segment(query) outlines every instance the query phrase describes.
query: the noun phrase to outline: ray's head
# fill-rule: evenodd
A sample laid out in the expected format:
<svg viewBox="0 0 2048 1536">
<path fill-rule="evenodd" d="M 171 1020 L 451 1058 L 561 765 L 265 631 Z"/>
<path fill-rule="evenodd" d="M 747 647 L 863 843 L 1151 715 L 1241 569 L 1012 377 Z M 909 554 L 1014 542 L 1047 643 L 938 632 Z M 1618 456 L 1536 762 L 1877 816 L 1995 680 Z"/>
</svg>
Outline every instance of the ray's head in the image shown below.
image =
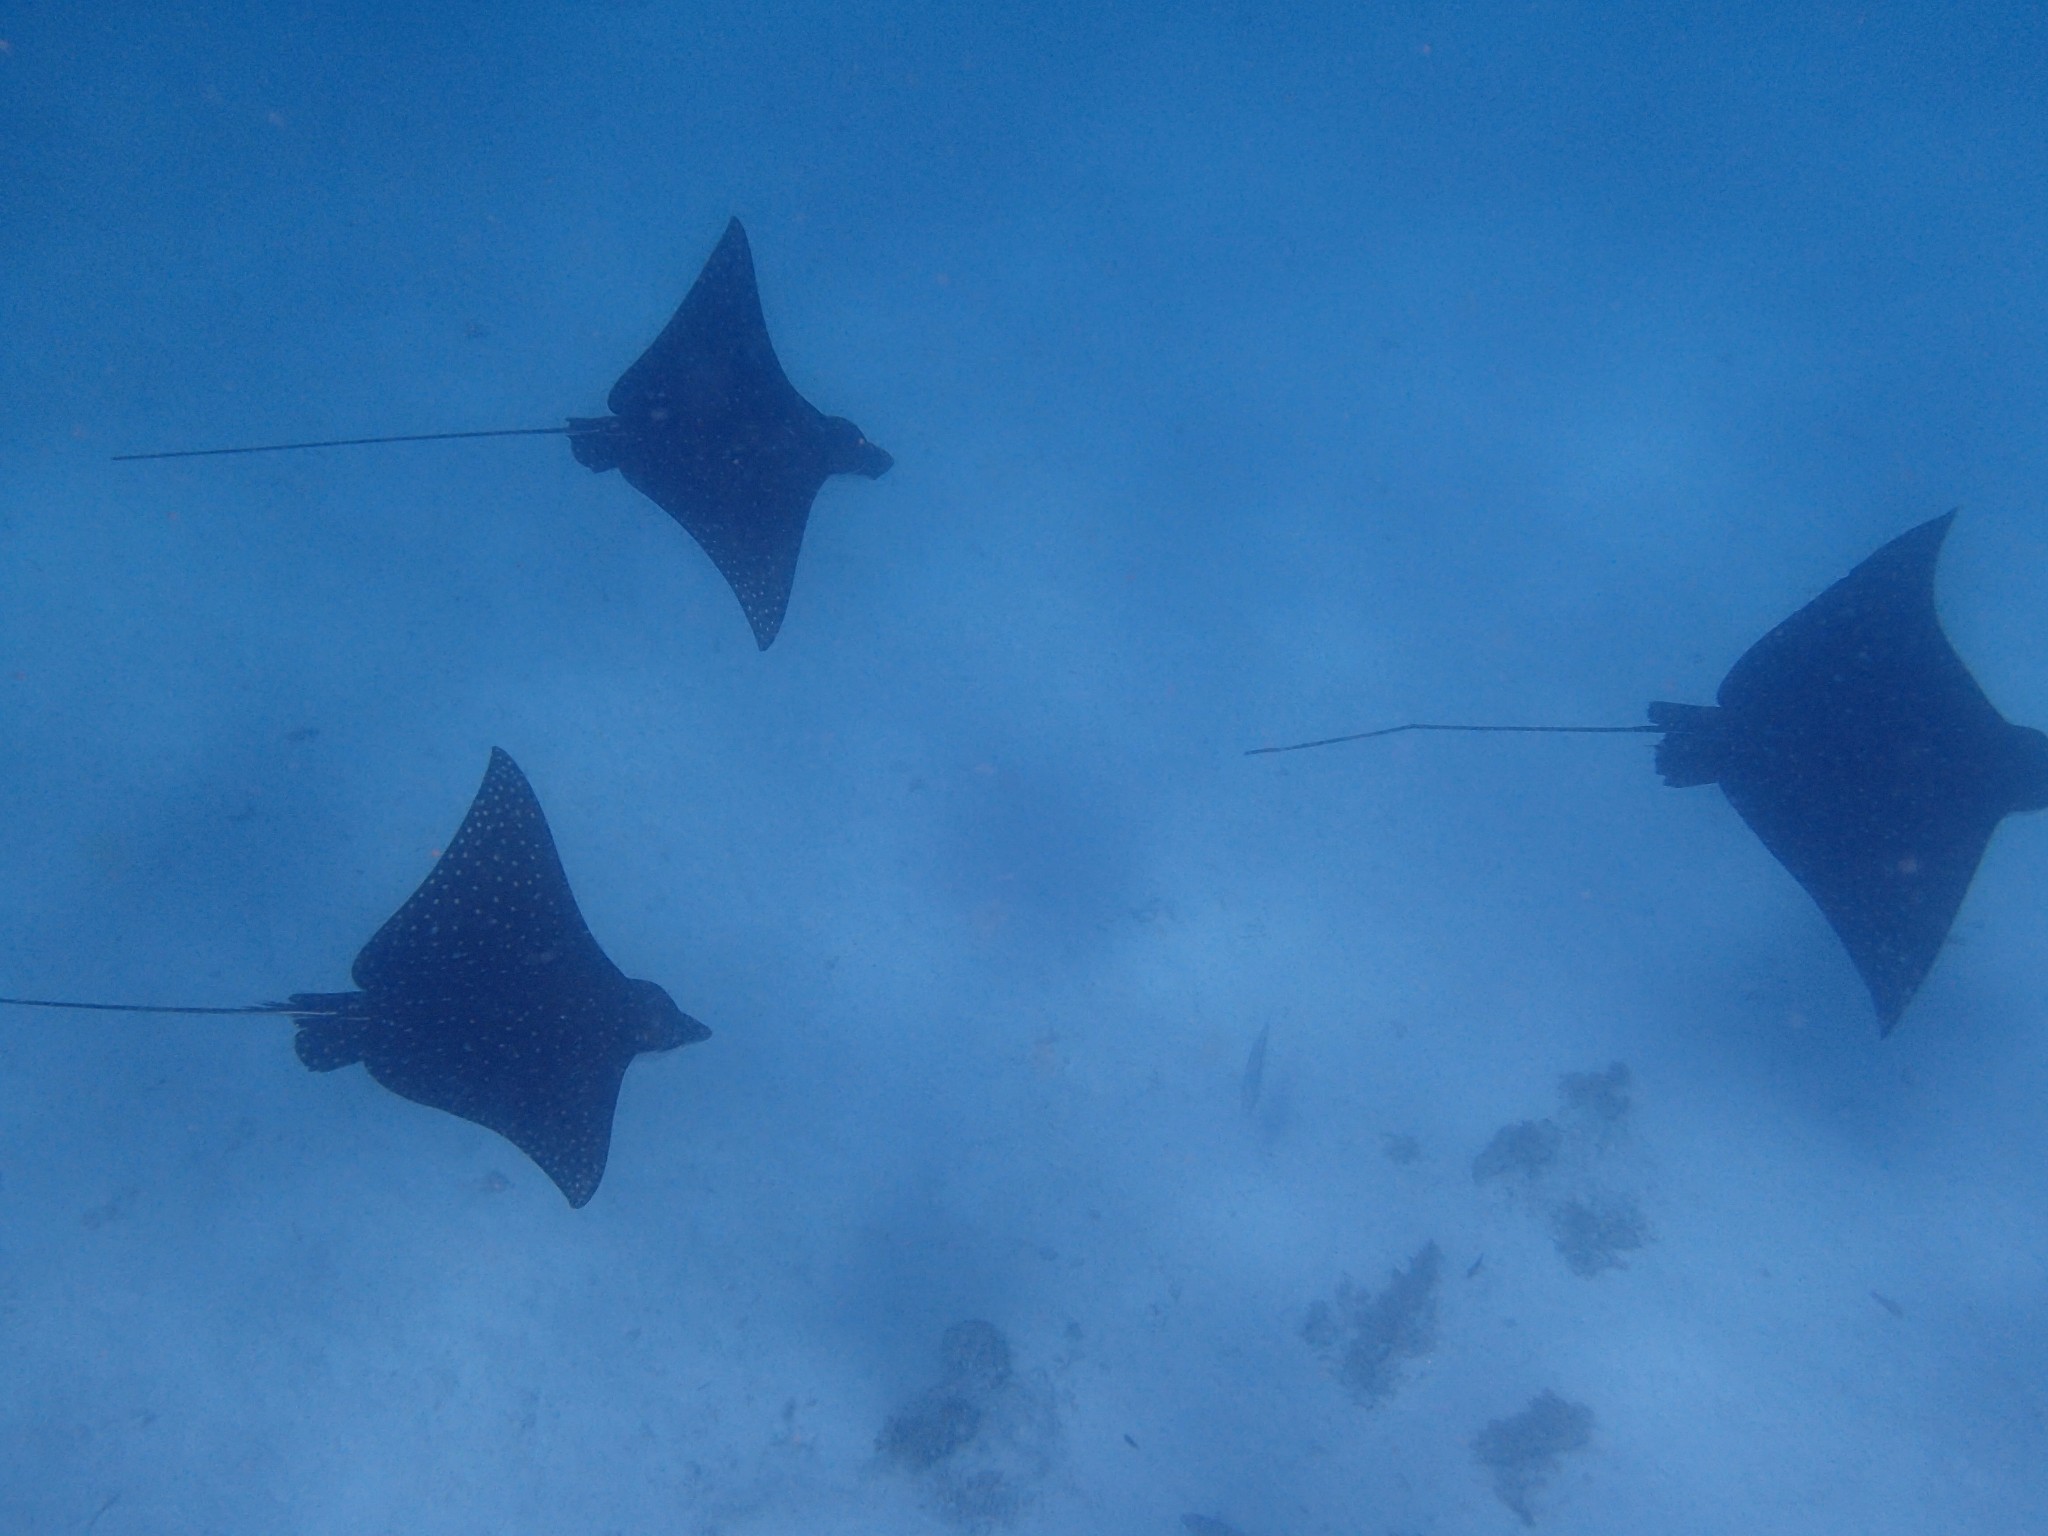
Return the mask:
<svg viewBox="0 0 2048 1536">
<path fill-rule="evenodd" d="M 854 423 L 842 417 L 828 417 L 825 421 L 827 454 L 832 474 L 858 473 L 870 479 L 879 478 L 893 466 L 893 456 L 869 440 Z"/>
<path fill-rule="evenodd" d="M 2012 793 L 2014 811 L 2030 811 L 2048 809 L 2048 735 L 2032 727 L 2014 726 L 2013 730 L 2015 782 Z"/>
<path fill-rule="evenodd" d="M 667 1051 L 710 1038 L 711 1032 L 705 1025 L 681 1011 L 663 988 L 654 982 L 628 978 L 628 985 L 632 993 L 633 1007 L 629 1022 L 631 1042 L 637 1052 Z"/>
</svg>

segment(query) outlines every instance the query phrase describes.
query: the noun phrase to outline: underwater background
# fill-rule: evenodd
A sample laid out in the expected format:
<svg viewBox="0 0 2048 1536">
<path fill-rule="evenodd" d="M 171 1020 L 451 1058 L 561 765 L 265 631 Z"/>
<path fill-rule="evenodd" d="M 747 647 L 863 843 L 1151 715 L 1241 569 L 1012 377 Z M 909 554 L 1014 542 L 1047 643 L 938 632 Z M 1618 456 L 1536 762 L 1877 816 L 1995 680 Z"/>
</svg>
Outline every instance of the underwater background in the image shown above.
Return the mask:
<svg viewBox="0 0 2048 1536">
<path fill-rule="evenodd" d="M 1705 699 L 1748 644 L 1894 534 L 1959 505 L 1938 589 L 1948 634 L 2000 709 L 2048 725 L 2048 13 L 2026 5 L 1529 4 L 277 6 L 16 4 L 0 29 L 0 992 L 225 1005 L 343 986 L 354 951 L 427 872 L 498 744 L 533 780 L 590 926 L 627 974 L 658 979 L 715 1037 L 627 1074 L 605 1186 L 581 1212 L 491 1133 L 294 1059 L 285 1021 L 24 1013 L 0 1021 L 0 1528 L 10 1532 L 1177 1533 L 2017 1532 L 2048 1493 L 2048 821 L 2016 817 L 1995 838 L 1945 955 L 1892 1039 L 1817 910 L 1714 792 L 1662 788 L 1643 738 L 1410 737 L 1270 759 L 1245 748 L 1417 719 L 1635 723 L 1649 698 Z M 769 326 L 793 383 L 896 455 L 884 480 L 833 479 L 818 499 L 782 637 L 761 654 L 712 565 L 662 512 L 545 438 L 131 465 L 115 452 L 548 423 L 588 413 L 672 309 L 732 214 L 747 222 Z"/>
</svg>

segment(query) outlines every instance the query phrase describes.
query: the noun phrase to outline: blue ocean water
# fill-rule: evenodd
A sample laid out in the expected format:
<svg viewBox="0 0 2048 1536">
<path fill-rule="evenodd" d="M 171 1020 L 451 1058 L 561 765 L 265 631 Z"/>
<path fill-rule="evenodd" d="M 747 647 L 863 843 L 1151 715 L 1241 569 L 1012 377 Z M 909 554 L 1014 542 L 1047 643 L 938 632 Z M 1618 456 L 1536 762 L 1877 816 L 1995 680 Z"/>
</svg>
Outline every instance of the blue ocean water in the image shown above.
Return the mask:
<svg viewBox="0 0 2048 1536">
<path fill-rule="evenodd" d="M 715 1037 L 628 1072 L 604 1188 L 580 1211 L 490 1132 L 296 1061 L 284 1021 L 30 1014 L 0 1020 L 0 1530 L 29 1533 L 1362 1533 L 2005 1533 L 2031 1528 L 2048 1490 L 2047 822 L 2005 824 L 1930 981 L 1890 1040 L 1819 913 L 1713 791 L 1662 788 L 1639 739 L 1414 737 L 1274 759 L 1244 748 L 1418 718 L 1634 723 L 1648 698 L 1705 699 L 1745 646 L 1891 536 L 1957 505 L 1939 591 L 1949 635 L 2008 716 L 2047 725 L 2048 23 L 2034 6 L 1525 3 L 1077 8 L 580 3 L 311 7 L 20 4 L 0 25 L 0 993 L 224 1005 L 344 985 L 354 951 L 430 869 L 499 744 L 533 779 L 592 929 L 628 974 L 657 978 Z M 768 323 L 793 382 L 895 453 L 886 479 L 831 481 L 818 500 L 782 638 L 762 655 L 712 566 L 665 515 L 546 438 L 162 464 L 109 464 L 121 451 L 532 424 L 596 412 L 735 214 L 751 232 Z"/>
</svg>

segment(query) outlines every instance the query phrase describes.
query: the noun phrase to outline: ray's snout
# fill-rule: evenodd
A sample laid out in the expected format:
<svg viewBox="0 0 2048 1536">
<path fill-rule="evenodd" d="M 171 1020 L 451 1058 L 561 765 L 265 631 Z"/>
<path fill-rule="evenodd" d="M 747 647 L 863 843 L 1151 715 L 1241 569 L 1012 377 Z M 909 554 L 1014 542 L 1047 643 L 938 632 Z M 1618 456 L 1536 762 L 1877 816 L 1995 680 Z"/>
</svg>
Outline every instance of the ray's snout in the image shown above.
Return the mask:
<svg viewBox="0 0 2048 1536">
<path fill-rule="evenodd" d="M 2048 809 L 2048 736 L 2031 727 L 2014 727 L 2014 811 L 2033 811 Z"/>
<path fill-rule="evenodd" d="M 856 451 L 858 455 L 856 472 L 872 479 L 887 473 L 893 466 L 893 456 L 863 436 Z"/>
<path fill-rule="evenodd" d="M 636 994 L 639 1006 L 634 1028 L 633 1044 L 638 1052 L 666 1051 L 710 1039 L 711 1031 L 698 1020 L 682 1012 L 662 987 L 650 981 L 634 980 L 630 983 Z"/>
<path fill-rule="evenodd" d="M 871 479 L 878 478 L 893 468 L 893 456 L 866 437 L 857 425 L 844 417 L 828 417 L 825 422 L 828 463 L 833 474 L 858 474 Z"/>
</svg>

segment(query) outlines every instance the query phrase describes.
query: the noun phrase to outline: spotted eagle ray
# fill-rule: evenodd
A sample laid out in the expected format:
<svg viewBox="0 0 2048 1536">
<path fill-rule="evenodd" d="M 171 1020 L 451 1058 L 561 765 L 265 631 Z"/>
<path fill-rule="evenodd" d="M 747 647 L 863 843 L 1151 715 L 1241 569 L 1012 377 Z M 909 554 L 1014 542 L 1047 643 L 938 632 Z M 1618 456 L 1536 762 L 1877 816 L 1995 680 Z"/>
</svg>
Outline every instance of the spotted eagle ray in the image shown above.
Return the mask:
<svg viewBox="0 0 2048 1536">
<path fill-rule="evenodd" d="M 1713 706 L 1652 702 L 1647 726 L 1611 727 L 1411 724 L 1255 751 L 1272 753 L 1415 731 L 1658 733 L 1655 764 L 1667 786 L 1718 784 L 1738 814 L 1821 909 L 1868 989 L 1885 1035 L 1891 1032 L 1937 958 L 1997 825 L 2010 813 L 2048 808 L 2048 735 L 2007 721 L 1989 701 L 1941 630 L 1934 598 L 1935 569 L 1952 511 L 1892 540 L 1751 647 L 1725 676 Z"/>
<path fill-rule="evenodd" d="M 598 473 L 617 469 L 628 483 L 675 518 L 704 550 L 737 597 L 760 649 L 767 650 L 782 626 L 813 501 L 827 478 L 844 473 L 878 479 L 894 460 L 846 418 L 825 416 L 798 393 L 781 368 L 765 325 L 748 238 L 734 217 L 667 327 L 615 383 L 608 397 L 608 417 L 571 417 L 566 426 L 409 434 L 114 456 L 121 461 L 200 457 L 374 444 L 511 436 L 567 435 L 578 462 Z"/>
<path fill-rule="evenodd" d="M 289 1015 L 296 1025 L 295 1050 L 306 1067 L 323 1073 L 359 1063 L 387 1090 L 491 1129 L 518 1147 L 554 1181 L 573 1208 L 588 1203 L 605 1172 L 619 1088 L 633 1057 L 709 1039 L 710 1030 L 681 1011 L 659 984 L 626 977 L 598 946 L 576 905 L 539 801 L 512 757 L 494 747 L 484 781 L 460 827 L 423 883 L 360 951 L 352 968 L 353 992 L 292 994 L 285 1002 L 210 1008 L 0 998 L 7 1005 L 125 1012 Z"/>
</svg>

